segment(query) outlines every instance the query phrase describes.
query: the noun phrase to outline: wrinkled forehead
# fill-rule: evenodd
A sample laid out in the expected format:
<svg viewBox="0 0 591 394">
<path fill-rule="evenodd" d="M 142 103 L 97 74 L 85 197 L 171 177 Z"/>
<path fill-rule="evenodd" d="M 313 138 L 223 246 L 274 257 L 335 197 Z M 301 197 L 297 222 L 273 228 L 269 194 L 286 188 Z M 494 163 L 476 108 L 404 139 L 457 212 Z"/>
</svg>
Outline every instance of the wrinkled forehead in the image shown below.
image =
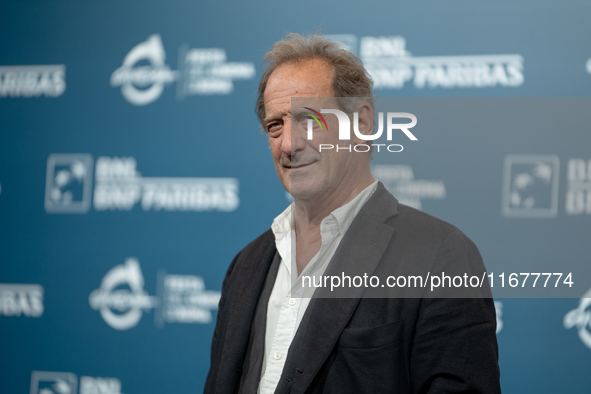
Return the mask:
<svg viewBox="0 0 591 394">
<path fill-rule="evenodd" d="M 332 83 L 334 74 L 332 68 L 323 60 L 314 59 L 302 62 L 284 64 L 278 67 L 270 76 L 264 93 L 264 100 L 267 112 L 278 106 L 289 106 L 292 97 L 333 97 Z"/>
<path fill-rule="evenodd" d="M 263 123 L 274 120 L 284 119 L 290 117 L 300 118 L 306 115 L 318 115 L 322 110 L 331 109 L 341 109 L 335 97 L 289 97 L 281 102 L 284 105 L 272 105 L 266 106 L 266 115 L 263 121 Z"/>
<path fill-rule="evenodd" d="M 290 101 L 290 113 L 293 115 L 315 115 L 321 116 L 320 113 L 322 110 L 333 109 L 340 109 L 339 104 L 336 97 L 292 97 Z"/>
</svg>

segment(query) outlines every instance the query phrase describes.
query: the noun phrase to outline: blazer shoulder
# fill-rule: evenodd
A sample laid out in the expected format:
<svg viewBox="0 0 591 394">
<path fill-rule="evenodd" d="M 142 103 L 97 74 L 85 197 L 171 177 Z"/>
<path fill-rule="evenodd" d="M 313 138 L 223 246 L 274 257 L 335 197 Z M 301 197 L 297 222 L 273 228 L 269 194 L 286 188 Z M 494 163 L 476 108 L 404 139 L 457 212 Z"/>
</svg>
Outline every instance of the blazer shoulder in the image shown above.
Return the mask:
<svg viewBox="0 0 591 394">
<path fill-rule="evenodd" d="M 390 223 L 397 231 L 397 245 L 403 245 L 404 250 L 413 255 L 418 253 L 423 257 L 420 262 L 414 259 L 417 265 L 421 265 L 427 270 L 433 272 L 444 270 L 463 272 L 481 272 L 484 268 L 481 254 L 476 244 L 457 227 L 445 221 L 411 207 L 399 204 L 398 209 L 398 215 L 390 219 Z M 398 249 L 398 253 L 402 253 L 402 249 Z"/>
<path fill-rule="evenodd" d="M 422 234 L 421 238 L 426 237 L 433 239 L 444 239 L 453 234 L 458 237 L 463 237 L 468 238 L 458 227 L 446 221 L 431 215 L 409 206 L 398 203 L 398 215 L 390 219 L 391 223 L 404 230 L 409 231 L 417 235 Z"/>
<path fill-rule="evenodd" d="M 399 233 L 406 234 L 416 240 L 430 240 L 436 242 L 445 238 L 453 233 L 466 237 L 457 227 L 443 220 L 411 207 L 400 203 L 380 182 L 374 194 L 361 210 L 369 217 L 393 227 Z"/>
<path fill-rule="evenodd" d="M 274 235 L 271 229 L 268 229 L 252 241 L 241 250 L 238 254 L 241 255 L 256 255 L 265 253 L 270 244 L 274 242 Z"/>
<path fill-rule="evenodd" d="M 272 243 L 274 243 L 274 235 L 271 228 L 260 235 L 248 244 L 240 251 L 236 254 L 229 267 L 226 274 L 226 278 L 229 277 L 238 264 L 241 266 L 250 261 L 256 261 L 263 257 L 268 250 Z"/>
</svg>

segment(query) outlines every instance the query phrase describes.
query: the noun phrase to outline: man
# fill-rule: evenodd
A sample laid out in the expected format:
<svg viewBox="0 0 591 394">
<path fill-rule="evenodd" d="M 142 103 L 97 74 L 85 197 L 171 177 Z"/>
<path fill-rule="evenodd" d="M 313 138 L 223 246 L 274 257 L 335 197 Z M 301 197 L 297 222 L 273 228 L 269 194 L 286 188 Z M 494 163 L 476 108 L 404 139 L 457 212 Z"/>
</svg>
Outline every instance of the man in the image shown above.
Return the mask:
<svg viewBox="0 0 591 394">
<path fill-rule="evenodd" d="M 355 287 L 342 298 L 303 295 L 302 277 L 344 272 L 348 274 L 380 274 L 410 271 L 439 273 L 453 266 L 482 272 L 484 268 L 476 247 L 461 231 L 449 224 L 401 204 L 370 174 L 369 153 L 354 152 L 337 136 L 338 124 L 335 116 L 327 116 L 313 128 L 313 138 L 308 138 L 307 129 L 313 125 L 309 114 L 322 108 L 339 108 L 347 113 L 358 112 L 358 133 L 368 136 L 373 132 L 372 82 L 359 60 L 350 52 L 318 35 L 307 38 L 293 33 L 273 46 L 265 59 L 270 63 L 260 82 L 257 112 L 268 138 L 276 170 L 281 182 L 294 199 L 294 203 L 275 219 L 272 228 L 243 249 L 233 260 L 224 279 L 216 326 L 212 343 L 211 366 L 205 387 L 205 393 L 500 393 L 495 311 L 491 298 L 367 298 L 367 288 Z M 349 147 L 367 142 L 357 134 L 353 134 Z M 320 149 L 321 144 L 342 145 L 342 151 Z M 316 103 L 301 111 L 299 99 Z"/>
</svg>

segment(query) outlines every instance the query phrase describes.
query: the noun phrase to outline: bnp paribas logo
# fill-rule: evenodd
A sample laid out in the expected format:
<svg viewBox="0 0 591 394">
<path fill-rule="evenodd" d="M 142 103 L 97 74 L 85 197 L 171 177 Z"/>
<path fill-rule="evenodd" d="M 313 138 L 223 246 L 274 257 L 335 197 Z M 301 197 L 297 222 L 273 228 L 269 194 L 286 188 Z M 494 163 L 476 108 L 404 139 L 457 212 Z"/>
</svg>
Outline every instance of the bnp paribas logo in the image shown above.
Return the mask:
<svg viewBox="0 0 591 394">
<path fill-rule="evenodd" d="M 51 154 L 48 158 L 46 180 L 45 207 L 46 211 L 50 213 L 86 213 L 90 208 L 91 202 L 93 167 L 93 159 L 91 155 L 87 154 Z"/>
<path fill-rule="evenodd" d="M 549 218 L 556 217 L 558 209 L 559 159 L 556 155 L 526 155 L 507 155 L 504 162 L 503 181 L 502 212 L 505 217 L 522 218 Z"/>
<path fill-rule="evenodd" d="M 433 56 L 428 54 L 422 56 L 408 50 L 406 38 L 402 36 L 366 36 L 358 37 L 352 34 L 327 35 L 328 38 L 341 44 L 359 56 L 374 82 L 374 90 L 412 88 L 416 89 L 485 88 L 514 88 L 523 85 L 525 77 L 525 58 L 520 54 L 515 53 L 477 54 L 459 54 L 451 53 Z"/>
<path fill-rule="evenodd" d="M 158 211 L 162 212 L 187 211 L 199 212 L 208 211 L 233 212 L 240 204 L 238 179 L 234 178 L 166 177 L 144 177 L 137 169 L 135 157 L 99 157 L 94 164 L 93 155 L 87 154 L 64 153 L 66 154 L 52 154 L 48 156 L 45 199 L 45 211 L 54 214 L 67 214 L 71 213 L 82 214 L 88 213 L 93 206 L 96 211 L 116 210 L 121 211 L 130 211 L 139 205 L 143 211 Z M 93 168 L 95 169 L 93 183 Z"/>
<path fill-rule="evenodd" d="M 124 58 L 122 65 L 113 72 L 110 79 L 111 86 L 121 88 L 121 94 L 129 103 L 139 106 L 147 105 L 159 99 L 167 86 L 177 82 L 177 89 L 176 96 L 179 101 L 188 96 L 199 95 L 224 95 L 231 94 L 234 89 L 234 81 L 255 78 L 255 65 L 251 62 L 228 62 L 225 48 L 190 48 L 186 45 L 180 45 L 178 59 L 179 59 L 178 70 L 173 70 L 166 62 L 166 53 L 160 34 L 153 34 L 144 41 L 134 46 Z"/>
<path fill-rule="evenodd" d="M 80 376 L 78 392 L 78 379 L 77 375 L 71 372 L 39 371 L 32 371 L 31 378 L 30 394 L 121 394 L 121 381 L 115 377 L 104 377 Z"/>
</svg>

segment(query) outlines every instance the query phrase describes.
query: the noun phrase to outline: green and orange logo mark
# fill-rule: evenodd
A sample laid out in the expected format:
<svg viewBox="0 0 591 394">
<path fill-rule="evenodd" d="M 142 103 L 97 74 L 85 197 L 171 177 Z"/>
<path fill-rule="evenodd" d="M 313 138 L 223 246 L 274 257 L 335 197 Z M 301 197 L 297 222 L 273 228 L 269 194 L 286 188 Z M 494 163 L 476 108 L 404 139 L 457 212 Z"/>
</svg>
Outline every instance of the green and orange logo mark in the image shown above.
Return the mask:
<svg viewBox="0 0 591 394">
<path fill-rule="evenodd" d="M 307 112 L 305 112 L 305 114 L 311 117 L 317 122 L 321 129 L 322 131 L 323 129 L 322 124 L 318 118 L 318 117 L 321 119 L 328 132 L 328 128 L 325 120 L 323 116 L 318 112 L 311 108 L 307 107 L 303 107 L 303 108 L 308 110 L 312 112 L 313 113 Z"/>
</svg>

